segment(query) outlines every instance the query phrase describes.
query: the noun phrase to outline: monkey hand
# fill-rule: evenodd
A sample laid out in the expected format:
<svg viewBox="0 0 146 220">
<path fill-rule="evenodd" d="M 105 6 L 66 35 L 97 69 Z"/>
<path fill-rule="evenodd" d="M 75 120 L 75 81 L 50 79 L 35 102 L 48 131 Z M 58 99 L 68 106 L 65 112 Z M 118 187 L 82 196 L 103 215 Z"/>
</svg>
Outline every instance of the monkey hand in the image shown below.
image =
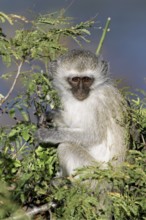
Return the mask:
<svg viewBox="0 0 146 220">
<path fill-rule="evenodd" d="M 60 142 L 58 140 L 57 136 L 58 138 L 58 133 L 56 129 L 51 129 L 43 128 L 43 127 L 39 129 L 38 130 L 36 133 L 36 138 L 39 142 L 40 143 L 51 143 L 55 144 Z"/>
</svg>

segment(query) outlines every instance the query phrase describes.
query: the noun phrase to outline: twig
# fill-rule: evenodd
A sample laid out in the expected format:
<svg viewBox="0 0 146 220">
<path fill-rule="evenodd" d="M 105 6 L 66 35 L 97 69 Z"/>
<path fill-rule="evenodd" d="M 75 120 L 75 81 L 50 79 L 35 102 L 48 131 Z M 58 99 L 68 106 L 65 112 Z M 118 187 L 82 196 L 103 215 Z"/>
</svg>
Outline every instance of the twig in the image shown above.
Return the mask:
<svg viewBox="0 0 146 220">
<path fill-rule="evenodd" d="M 101 38 L 96 51 L 96 55 L 99 55 L 100 52 L 105 39 L 105 37 L 107 33 L 109 30 L 109 25 L 111 20 L 110 16 L 107 20 L 104 28 L 103 31 Z"/>
<path fill-rule="evenodd" d="M 47 211 L 50 213 L 50 209 L 51 207 L 55 207 L 56 205 L 57 204 L 50 202 L 52 203 L 48 203 L 43 205 L 39 207 L 35 207 L 31 210 L 23 214 L 23 212 L 21 215 L 10 217 L 3 220 L 17 220 L 24 219 L 24 217 L 28 217 L 29 218 L 33 216 L 42 212 Z M 50 219 L 52 220 L 52 216 Z"/>
<path fill-rule="evenodd" d="M 17 73 L 15 77 L 12 85 L 6 96 L 4 97 L 0 103 L 0 106 L 8 99 L 14 89 L 15 86 L 21 71 L 21 68 L 23 64 L 23 61 L 21 61 L 20 65 L 18 67 Z"/>
<path fill-rule="evenodd" d="M 75 2 L 75 0 L 72 0 L 69 4 L 65 9 L 65 13 Z"/>
<path fill-rule="evenodd" d="M 144 138 L 143 134 L 141 134 L 142 141 L 144 145 L 145 146 L 146 146 L 146 142 Z"/>
</svg>

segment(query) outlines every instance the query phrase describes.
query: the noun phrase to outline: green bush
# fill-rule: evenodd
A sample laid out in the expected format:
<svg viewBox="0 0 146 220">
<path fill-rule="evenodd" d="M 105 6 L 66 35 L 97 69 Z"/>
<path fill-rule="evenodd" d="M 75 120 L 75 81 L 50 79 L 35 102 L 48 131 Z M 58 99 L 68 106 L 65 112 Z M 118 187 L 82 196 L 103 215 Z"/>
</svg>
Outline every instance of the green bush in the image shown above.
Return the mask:
<svg viewBox="0 0 146 220">
<path fill-rule="evenodd" d="M 77 172 L 82 174 L 79 179 L 69 178 L 54 178 L 58 168 L 58 160 L 56 156 L 56 148 L 45 145 L 36 146 L 34 135 L 39 119 L 47 110 L 49 105 L 54 108 L 60 105 L 56 92 L 52 89 L 52 85 L 48 78 L 49 66 L 49 62 L 68 50 L 65 44 L 65 39 L 69 40 L 73 39 L 79 44 L 81 39 L 87 41 L 86 37 L 91 33 L 87 30 L 95 23 L 92 21 L 82 22 L 76 25 L 71 25 L 71 19 L 64 16 L 63 11 L 56 13 L 41 16 L 33 22 L 23 17 L 14 15 L 10 16 L 0 12 L 0 22 L 8 22 L 15 27 L 15 18 L 19 19 L 19 22 L 23 24 L 25 28 L 21 29 L 17 29 L 13 37 L 6 36 L 1 29 L 0 36 L 0 53 L 3 63 L 8 67 L 12 67 L 16 69 L 14 72 L 6 73 L 0 77 L 4 80 L 13 80 L 7 95 L 0 94 L 0 103 L 1 119 L 6 116 L 14 121 L 13 125 L 1 126 L 0 131 L 0 190 L 0 219 L 31 219 L 32 212 L 28 210 L 34 211 L 33 207 L 37 207 L 38 211 L 35 213 L 39 219 L 54 219 L 72 219 L 79 220 L 86 219 L 90 220 L 99 219 L 107 219 L 108 213 L 112 212 L 115 220 L 142 220 L 146 219 L 146 136 L 146 95 L 143 91 L 143 99 L 135 96 L 130 100 L 132 108 L 130 108 L 131 136 L 130 150 L 129 150 L 126 161 L 123 166 L 115 170 L 111 167 L 107 170 L 101 170 L 96 166 L 78 170 Z M 104 193 L 107 199 L 103 199 L 103 206 L 99 201 L 103 197 L 99 188 L 106 182 L 112 186 L 112 190 L 107 191 L 105 186 Z M 94 191 L 88 186 L 88 180 L 99 180 Z M 16 86 L 16 82 L 19 83 L 20 92 L 16 94 L 15 90 Z M 28 215 L 24 215 L 24 210 Z M 84 180 L 87 184 L 83 184 Z"/>
</svg>

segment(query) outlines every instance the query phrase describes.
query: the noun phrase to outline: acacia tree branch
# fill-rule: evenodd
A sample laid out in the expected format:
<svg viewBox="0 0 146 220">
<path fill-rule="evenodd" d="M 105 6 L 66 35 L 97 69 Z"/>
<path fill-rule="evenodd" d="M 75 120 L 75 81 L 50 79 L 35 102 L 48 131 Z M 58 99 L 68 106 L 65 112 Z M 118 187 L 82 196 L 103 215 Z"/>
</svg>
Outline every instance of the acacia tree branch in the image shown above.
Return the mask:
<svg viewBox="0 0 146 220">
<path fill-rule="evenodd" d="M 35 207 L 31 210 L 23 214 L 16 216 L 14 216 L 9 218 L 3 219 L 6 220 L 17 220 L 24 219 L 24 217 L 28 218 L 28 219 L 34 216 L 35 215 L 45 211 L 48 211 L 50 214 L 50 220 L 53 220 L 51 214 L 50 209 L 51 207 L 55 207 L 57 205 L 53 203 L 48 203 L 46 204 L 45 204 L 39 207 Z"/>
<path fill-rule="evenodd" d="M 21 62 L 18 67 L 17 73 L 15 77 L 12 85 L 6 96 L 1 100 L 0 105 L 1 106 L 9 97 L 14 89 L 15 86 L 21 71 L 22 66 L 24 61 L 21 61 Z"/>
</svg>

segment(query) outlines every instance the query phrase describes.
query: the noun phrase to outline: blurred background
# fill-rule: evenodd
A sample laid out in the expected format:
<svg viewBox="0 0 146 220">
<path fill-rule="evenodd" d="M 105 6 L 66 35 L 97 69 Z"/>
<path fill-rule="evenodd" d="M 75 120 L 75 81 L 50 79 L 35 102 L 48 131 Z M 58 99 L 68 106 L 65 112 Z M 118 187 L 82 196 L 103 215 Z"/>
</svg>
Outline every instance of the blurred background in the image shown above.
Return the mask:
<svg viewBox="0 0 146 220">
<path fill-rule="evenodd" d="M 133 91 L 137 88 L 145 90 L 146 86 L 146 1 L 144 0 L 83 0 L 12 0 L 14 1 L 6 0 L 0 0 L 0 11 L 7 13 L 17 14 L 25 16 L 30 19 L 36 17 L 40 14 L 44 14 L 54 12 L 64 8 L 66 11 L 65 15 L 70 16 L 74 18 L 74 23 L 79 23 L 79 22 L 88 20 L 95 17 L 96 22 L 93 28 L 91 29 L 90 44 L 84 42 L 83 46 L 85 49 L 89 49 L 95 53 L 102 31 L 99 27 L 104 27 L 107 18 L 111 17 L 110 31 L 107 36 L 104 44 L 102 54 L 104 59 L 106 59 L 110 64 L 110 71 L 116 80 L 121 78 L 124 86 L 129 86 L 131 91 Z M 69 48 L 75 48 L 80 47 L 75 43 L 69 44 Z M 4 32 L 10 34 L 11 34 L 11 29 L 5 26 Z M 5 84 L 0 83 L 0 92 L 5 89 Z M 3 67 L 1 64 L 0 75 L 4 73 Z"/>
</svg>

